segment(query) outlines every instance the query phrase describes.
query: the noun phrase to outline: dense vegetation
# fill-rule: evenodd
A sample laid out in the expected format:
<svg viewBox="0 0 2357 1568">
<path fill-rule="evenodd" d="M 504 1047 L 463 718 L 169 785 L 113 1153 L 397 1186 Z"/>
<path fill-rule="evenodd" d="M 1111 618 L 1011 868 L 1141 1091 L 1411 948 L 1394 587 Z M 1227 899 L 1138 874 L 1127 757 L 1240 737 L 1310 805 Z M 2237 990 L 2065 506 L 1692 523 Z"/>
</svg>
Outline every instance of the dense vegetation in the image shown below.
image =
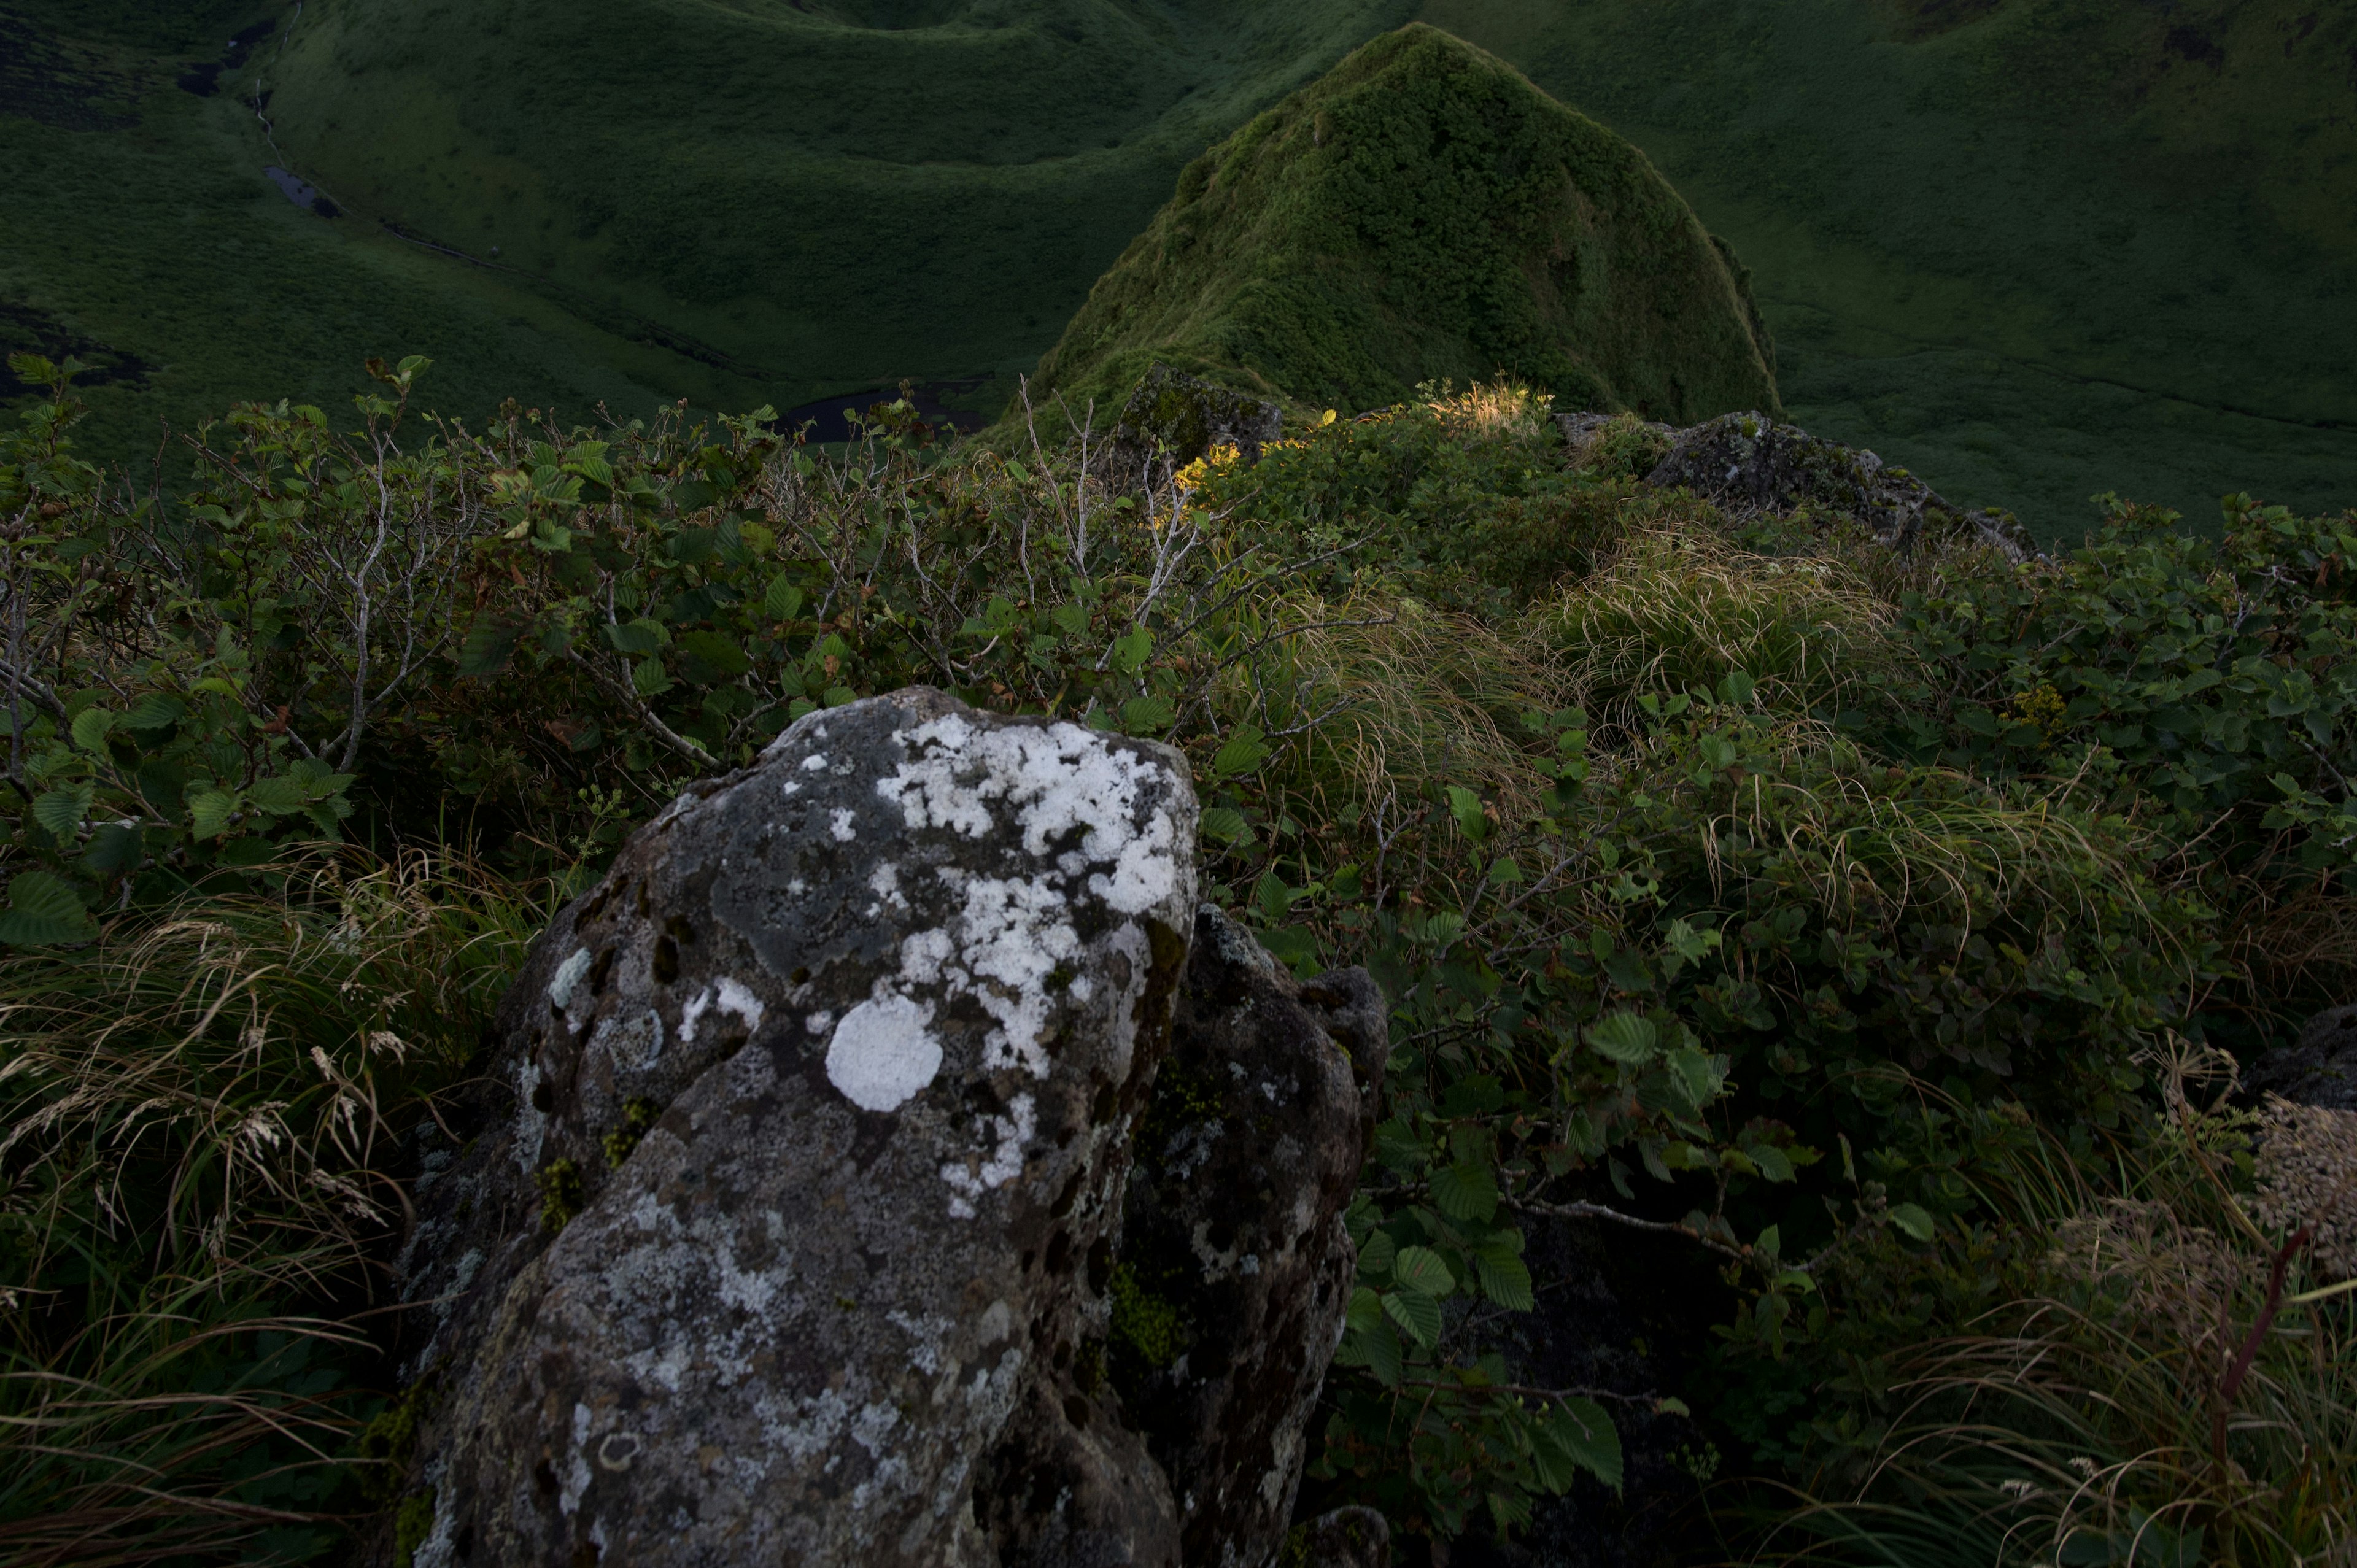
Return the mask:
<svg viewBox="0 0 2357 1568">
<path fill-rule="evenodd" d="M 16 373 L 52 391 L 0 450 L 8 753 L 0 1000 L 0 1287 L 7 1290 L 0 1542 L 28 1563 L 332 1555 L 339 1522 L 396 1500 L 404 1407 L 372 1349 L 389 1334 L 381 1267 L 402 1229 L 400 1139 L 468 1069 L 486 1010 L 536 923 L 688 778 L 742 762 L 796 714 L 922 680 L 996 708 L 1059 713 L 1174 741 L 1195 768 L 1211 889 L 1297 968 L 1367 961 L 1396 1002 L 1389 1112 L 1351 1217 L 1362 1263 L 1314 1484 L 1375 1501 L 1411 1533 L 1513 1532 L 1564 1487 L 1620 1482 L 1630 1416 L 1672 1422 L 1723 1466 L 1708 1498 L 1742 1550 L 1862 1562 L 2308 1562 L 2350 1538 L 2357 1416 L 2341 1371 L 2350 1304 L 2298 1230 L 2331 1200 L 2286 1184 L 2282 1139 L 2220 1095 L 2220 1073 L 2349 984 L 2357 515 L 2307 519 L 2236 498 L 2212 542 L 2124 502 L 2083 550 L 2021 566 L 1955 543 L 1898 556 L 1835 515 L 1738 517 L 1638 484 L 1652 438 L 1630 418 L 1572 466 L 1544 400 L 1502 384 L 1302 427 L 1250 467 L 1217 454 L 1153 494 L 1108 487 L 1087 444 L 943 452 L 905 406 L 871 409 L 866 440 L 828 456 L 748 418 L 564 430 L 510 411 L 483 428 L 427 421 L 409 408 L 421 364 L 383 367 L 354 413 L 253 404 L 188 437 L 189 485 L 145 492 L 79 460 L 70 388 L 25 358 Z M 1717 1347 L 1675 1386 L 1549 1388 L 1523 1383 L 1502 1330 L 1539 1300 L 1525 1239 L 1563 1219 L 1671 1240 L 1725 1272 L 1687 1301 L 1687 1333 Z M 1136 1297 L 1124 1355 L 1172 1355 L 1187 1326 Z"/>
<path fill-rule="evenodd" d="M 1117 409 L 1151 364 L 1164 362 L 1254 392 L 1352 413 L 1399 403 L 1425 381 L 1471 381 L 1501 371 L 1551 389 L 1570 407 L 1620 411 L 1682 424 L 1747 408 L 1779 413 L 1772 355 L 1740 273 L 1634 147 L 1541 93 L 1512 68 L 1442 32 L 1416 25 L 1376 39 L 1185 167 L 1174 196 L 1098 283 L 1030 383 L 1034 401 Z"/>
</svg>

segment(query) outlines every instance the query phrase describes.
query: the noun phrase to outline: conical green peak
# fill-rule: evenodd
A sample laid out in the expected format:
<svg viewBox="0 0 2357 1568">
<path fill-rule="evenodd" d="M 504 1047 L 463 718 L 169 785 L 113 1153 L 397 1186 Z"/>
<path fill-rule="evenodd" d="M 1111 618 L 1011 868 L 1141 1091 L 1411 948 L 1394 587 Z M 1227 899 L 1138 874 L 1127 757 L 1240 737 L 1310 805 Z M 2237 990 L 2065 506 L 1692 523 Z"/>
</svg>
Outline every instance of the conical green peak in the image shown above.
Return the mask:
<svg viewBox="0 0 2357 1568">
<path fill-rule="evenodd" d="M 1168 202 L 1103 277 L 1033 379 L 1034 405 L 1113 408 L 1157 360 L 1246 391 L 1345 412 L 1400 402 L 1424 381 L 1473 381 L 1501 372 L 1553 392 L 1561 403 L 1687 423 L 1735 409 L 1777 407 L 1771 352 L 1739 273 L 1681 198 L 1631 144 L 1542 92 L 1509 64 L 1448 34 L 1419 23 L 1380 37 L 1186 166 Z"/>
</svg>

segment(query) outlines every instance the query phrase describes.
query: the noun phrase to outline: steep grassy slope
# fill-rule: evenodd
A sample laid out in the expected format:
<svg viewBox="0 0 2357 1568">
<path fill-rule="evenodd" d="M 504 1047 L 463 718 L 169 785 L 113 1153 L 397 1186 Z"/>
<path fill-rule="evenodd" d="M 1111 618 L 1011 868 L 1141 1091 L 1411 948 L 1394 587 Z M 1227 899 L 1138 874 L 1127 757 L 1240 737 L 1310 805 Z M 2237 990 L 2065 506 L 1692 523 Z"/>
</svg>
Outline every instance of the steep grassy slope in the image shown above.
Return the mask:
<svg viewBox="0 0 2357 1568">
<path fill-rule="evenodd" d="M 832 390 L 1028 366 L 1151 213 L 1189 156 L 1408 10 L 1406 0 L 1310 0 L 1276 8 L 1239 0 L 496 0 L 489 5 L 328 0 L 307 8 L 274 80 L 279 140 L 339 201 L 716 345 L 778 391 L 780 404 Z"/>
<path fill-rule="evenodd" d="M 1635 140 L 1748 263 L 1780 351 L 1780 382 L 1797 420 L 1915 467 L 1961 500 L 2013 507 L 2041 534 L 2076 533 L 2094 518 L 2084 498 L 2104 489 L 2163 500 L 2208 525 L 2219 493 L 2239 488 L 2315 510 L 2357 499 L 2357 12 L 2303 0 L 2186 0 L 2164 7 L 2094 0 L 1794 0 L 1739 7 L 1693 0 L 1426 0 L 1424 16 L 1511 59 L 1543 87 Z"/>
<path fill-rule="evenodd" d="M 1425 380 L 1474 381 L 1501 370 L 1555 392 L 1568 406 L 1627 409 L 1680 422 L 1777 403 L 1773 375 L 1739 281 L 1686 206 L 1631 145 L 1546 97 L 1498 59 L 1431 27 L 1415 26 L 1377 39 L 1186 167 L 1171 200 L 1104 276 L 1034 378 L 1034 402 L 1060 393 L 1069 407 L 1116 405 L 1156 359 L 1243 387 L 1350 411 L 1399 403 Z"/>
<path fill-rule="evenodd" d="M 93 412 L 81 436 L 86 450 L 144 467 L 164 418 L 183 428 L 242 399 L 291 399 L 335 407 L 369 382 L 361 364 L 368 355 L 434 357 L 423 400 L 443 410 L 479 416 L 508 396 L 586 417 L 598 402 L 636 413 L 681 396 L 705 406 L 753 407 L 767 388 L 647 340 L 627 321 L 612 331 L 497 274 L 406 243 L 359 218 L 325 219 L 295 205 L 263 173 L 277 158 L 243 95 L 273 60 L 267 43 L 274 9 L 244 0 L 182 6 L 114 0 L 0 0 L 0 352 L 73 353 L 92 369 L 84 381 Z M 258 25 L 264 46 L 215 76 L 228 39 Z M 26 394 L 0 370 L 0 404 Z"/>
</svg>

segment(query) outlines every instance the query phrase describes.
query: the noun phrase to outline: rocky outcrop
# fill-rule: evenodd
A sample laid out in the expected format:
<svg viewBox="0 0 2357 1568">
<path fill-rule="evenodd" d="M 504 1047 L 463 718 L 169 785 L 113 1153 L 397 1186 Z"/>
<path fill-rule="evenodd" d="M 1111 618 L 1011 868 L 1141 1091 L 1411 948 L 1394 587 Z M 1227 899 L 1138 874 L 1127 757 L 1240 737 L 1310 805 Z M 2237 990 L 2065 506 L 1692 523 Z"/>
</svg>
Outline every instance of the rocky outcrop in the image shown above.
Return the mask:
<svg viewBox="0 0 2357 1568">
<path fill-rule="evenodd" d="M 1887 542 L 1904 549 L 1921 542 L 1978 542 L 2019 561 L 2037 553 L 2034 542 L 2012 514 L 1994 510 L 1968 511 L 1947 501 L 1905 469 L 1887 467 L 1875 453 L 1841 446 L 1753 412 L 1727 414 L 1680 431 L 1663 424 L 1646 426 L 1667 448 L 1644 481 L 1660 488 L 1684 488 L 1739 513 L 1784 512 L 1804 506 L 1853 518 Z M 1598 438 L 1611 416 L 1593 413 L 1560 414 L 1559 422 L 1576 455 Z"/>
<path fill-rule="evenodd" d="M 1279 1568 L 1391 1568 L 1389 1525 L 1381 1513 L 1361 1504 L 1337 1509 L 1297 1527 L 1288 1536 L 1286 1549 L 1278 1559 Z"/>
<path fill-rule="evenodd" d="M 747 770 L 694 788 L 631 840 L 606 878 L 552 923 L 507 999 L 483 1086 L 418 1180 L 419 1223 L 402 1261 L 416 1338 L 407 1362 L 418 1426 L 404 1499 L 371 1559 L 433 1568 L 490 1564 L 801 1563 L 1059 1568 L 1195 1562 L 1187 1498 L 1215 1496 L 1223 1535 L 1201 1562 L 1265 1563 L 1287 1521 L 1306 1425 L 1333 1341 L 1351 1253 L 1339 1219 L 1359 1159 L 1366 1100 L 1337 1038 L 1379 1065 L 1382 1008 L 1355 971 L 1295 995 L 1246 935 L 1213 920 L 1269 1028 L 1181 999 L 1195 931 L 1195 803 L 1178 753 L 1064 723 L 991 717 L 920 688 L 804 717 Z M 1105 1372 L 1118 1305 L 1132 1140 L 1167 1054 L 1260 1070 L 1266 1183 L 1247 1195 L 1157 1192 L 1155 1213 L 1211 1204 L 1303 1301 L 1230 1290 L 1263 1315 L 1222 1325 L 1227 1369 L 1192 1381 L 1193 1443 L 1156 1447 Z M 1229 1499 L 1206 1466 L 1246 1466 L 1257 1502 Z"/>
<path fill-rule="evenodd" d="M 2357 1004 L 2329 1008 L 2310 1017 L 2295 1043 L 2260 1057 L 2245 1066 L 2242 1075 L 2243 1087 L 2256 1097 L 2272 1093 L 2292 1102 L 2334 1111 L 2357 1112 Z"/>
<path fill-rule="evenodd" d="M 1234 446 L 1245 461 L 1256 460 L 1264 446 L 1279 437 L 1282 413 L 1278 404 L 1241 393 L 1157 363 L 1149 370 L 1125 403 L 1115 428 L 1114 446 L 1115 474 L 1125 479 L 1144 472 L 1150 462 L 1161 475 L 1200 457 L 1216 446 Z"/>
<path fill-rule="evenodd" d="M 1208 906 L 1199 915 L 1169 1058 L 1138 1141 L 1128 1191 L 1114 1301 L 1112 1376 L 1156 1458 L 1173 1478 L 1185 1562 L 1207 1568 L 1255 1568 L 1270 1560 L 1290 1524 L 1317 1389 L 1340 1337 L 1357 1258 L 1343 1224 L 1388 1047 L 1387 1011 L 1372 978 L 1354 967 L 1299 985 L 1246 931 Z"/>
</svg>

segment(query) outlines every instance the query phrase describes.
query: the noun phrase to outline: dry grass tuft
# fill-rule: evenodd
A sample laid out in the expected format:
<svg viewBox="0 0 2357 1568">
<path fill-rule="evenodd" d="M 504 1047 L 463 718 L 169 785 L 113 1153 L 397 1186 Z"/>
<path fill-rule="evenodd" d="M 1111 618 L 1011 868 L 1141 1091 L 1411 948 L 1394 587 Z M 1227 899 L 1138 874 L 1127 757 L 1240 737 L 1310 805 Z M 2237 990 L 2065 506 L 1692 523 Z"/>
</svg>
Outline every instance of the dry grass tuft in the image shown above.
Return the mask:
<svg viewBox="0 0 2357 1568">
<path fill-rule="evenodd" d="M 1887 686 L 1918 673 L 1916 659 L 1892 633 L 1894 612 L 1838 555 L 1763 556 L 1746 553 L 1704 529 L 1642 531 L 1628 539 L 1614 560 L 1534 612 L 1526 624 L 1532 639 L 1563 662 L 1572 689 L 1600 720 L 1631 729 L 1639 696 L 1715 690 L 1732 672 L 1749 675 L 1770 708 L 1824 714 L 1880 703 Z"/>
<path fill-rule="evenodd" d="M 0 1559 L 28 1563 L 145 1562 L 256 1552 L 266 1537 L 321 1518 L 358 1412 L 339 1369 L 371 1353 L 354 1317 L 371 1299 L 369 1249 L 398 1227 L 406 1203 L 386 1166 L 395 1133 L 387 1106 L 425 1114 L 422 1098 L 454 1077 L 544 911 L 484 879 L 416 855 L 389 866 L 325 848 L 295 853 L 278 865 L 275 895 L 200 896 L 135 928 L 123 923 L 86 953 L 0 957 Z"/>
<path fill-rule="evenodd" d="M 1560 674 L 1547 660 L 1509 641 L 1478 619 L 1405 603 L 1344 613 L 1304 614 L 1307 628 L 1288 639 L 1286 659 L 1305 715 L 1318 720 L 1303 736 L 1302 765 L 1311 789 L 1372 811 L 1388 800 L 1418 799 L 1444 781 L 1475 788 L 1513 817 L 1534 814 L 1546 782 L 1532 751 L 1534 737 L 1522 731 L 1522 715 L 1569 705 Z"/>
</svg>

